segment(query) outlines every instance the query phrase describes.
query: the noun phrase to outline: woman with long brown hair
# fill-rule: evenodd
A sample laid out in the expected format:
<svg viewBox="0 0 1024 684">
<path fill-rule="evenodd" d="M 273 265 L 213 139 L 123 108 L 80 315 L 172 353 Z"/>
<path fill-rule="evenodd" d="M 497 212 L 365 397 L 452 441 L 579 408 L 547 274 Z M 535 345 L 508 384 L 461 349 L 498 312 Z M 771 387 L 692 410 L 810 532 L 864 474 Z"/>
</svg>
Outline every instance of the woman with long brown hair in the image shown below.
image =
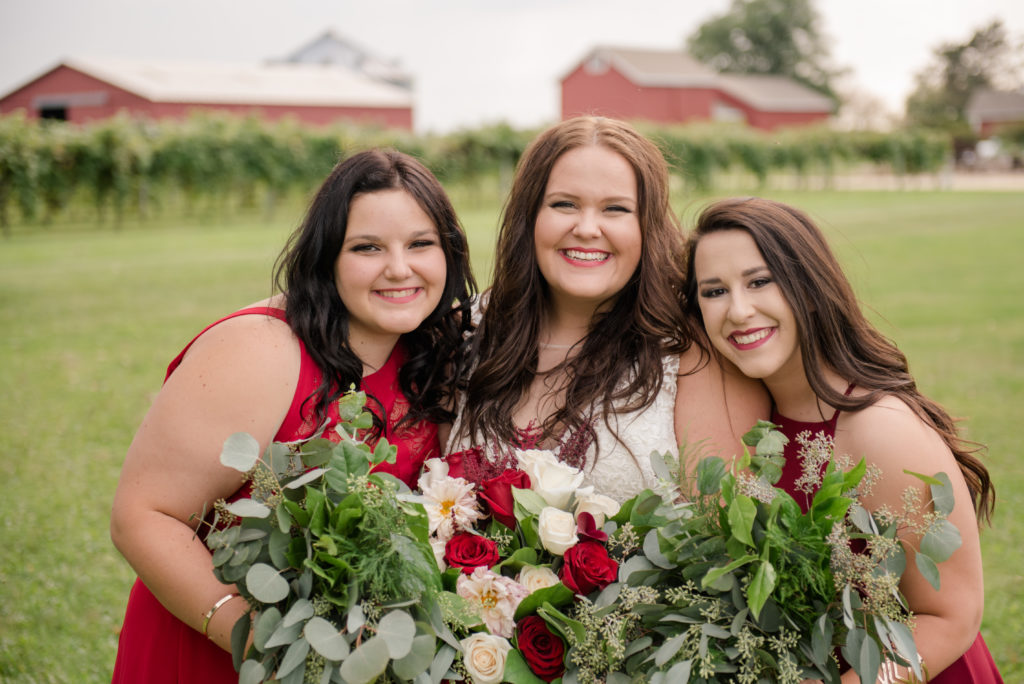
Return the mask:
<svg viewBox="0 0 1024 684">
<path fill-rule="evenodd" d="M 945 472 L 951 479 L 957 504 L 948 518 L 961 533 L 962 546 L 940 565 L 941 590 L 935 591 L 913 563 L 908 563 L 900 586 L 915 617 L 915 640 L 930 681 L 950 684 L 993 683 L 1002 681 L 979 632 L 984 600 L 978 521 L 990 519 L 995 495 L 987 470 L 975 454 L 976 449 L 959 438 L 951 416 L 919 391 L 902 352 L 871 325 L 862 313 L 852 289 L 821 232 L 803 211 L 759 197 L 718 201 L 703 211 L 689 240 L 686 300 L 690 314 L 701 321 L 714 348 L 748 377 L 763 381 L 774 403 L 773 420 L 790 439 L 782 478 L 779 483 L 806 510 L 810 499 L 796 485 L 803 471 L 797 436 L 805 432 L 832 440 L 834 453 L 864 459 L 882 473 L 864 503 L 870 509 L 903 510 L 904 492 L 916 490 L 922 502 L 931 501 L 924 484 L 907 473 Z M 903 529 L 902 540 L 913 549 L 919 540 L 913 530 Z M 857 681 L 855 673 L 849 670 L 842 681 Z"/>
<path fill-rule="evenodd" d="M 586 483 L 599 493 L 623 500 L 656 482 L 648 457 L 652 450 L 676 452 L 680 439 L 702 443 L 705 450 L 734 449 L 740 435 L 766 408 L 758 387 L 748 394 L 741 375 L 724 382 L 716 362 L 707 363 L 692 342 L 695 333 L 679 304 L 683 284 L 681 231 L 669 207 L 667 164 L 657 147 L 625 122 L 596 117 L 577 117 L 551 127 L 531 143 L 520 161 L 502 219 L 492 287 L 482 298 L 482 311 L 474 342 L 475 362 L 449 448 L 472 480 L 510 465 L 512 448 L 551 448 L 561 461 L 583 468 Z M 684 393 L 699 386 L 701 399 L 676 402 L 677 390 Z M 728 386 L 732 402 L 732 425 L 723 400 Z"/>
</svg>

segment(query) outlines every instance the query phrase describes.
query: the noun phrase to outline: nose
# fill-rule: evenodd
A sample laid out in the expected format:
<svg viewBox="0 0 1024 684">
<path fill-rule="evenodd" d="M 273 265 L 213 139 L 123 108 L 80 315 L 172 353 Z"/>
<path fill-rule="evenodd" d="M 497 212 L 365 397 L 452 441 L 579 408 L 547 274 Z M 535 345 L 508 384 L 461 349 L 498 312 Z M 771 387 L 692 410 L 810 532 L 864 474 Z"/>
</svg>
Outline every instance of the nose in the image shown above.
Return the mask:
<svg viewBox="0 0 1024 684">
<path fill-rule="evenodd" d="M 393 250 L 388 254 L 384 274 L 388 279 L 397 281 L 405 279 L 412 275 L 412 270 L 407 256 L 403 250 Z"/>
<path fill-rule="evenodd" d="M 750 299 L 745 293 L 739 292 L 734 292 L 730 294 L 728 315 L 731 322 L 738 323 L 742 323 L 751 317 L 754 313 L 754 307 Z"/>
<path fill-rule="evenodd" d="M 599 237 L 601 233 L 600 221 L 598 215 L 594 212 L 590 210 L 585 210 L 580 213 L 572 231 L 574 236 L 581 238 L 592 238 Z"/>
</svg>

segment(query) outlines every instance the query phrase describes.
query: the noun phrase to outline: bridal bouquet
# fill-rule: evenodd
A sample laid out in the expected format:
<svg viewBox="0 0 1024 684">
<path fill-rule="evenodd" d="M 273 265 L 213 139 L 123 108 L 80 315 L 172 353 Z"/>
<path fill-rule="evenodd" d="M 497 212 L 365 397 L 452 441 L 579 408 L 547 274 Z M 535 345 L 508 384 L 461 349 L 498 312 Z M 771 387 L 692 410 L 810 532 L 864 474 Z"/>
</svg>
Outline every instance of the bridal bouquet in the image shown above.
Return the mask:
<svg viewBox="0 0 1024 684">
<path fill-rule="evenodd" d="M 542 450 L 512 451 L 482 469 L 460 461 L 429 460 L 414 493 L 389 475 L 372 473 L 371 466 L 394 452 L 383 439 L 373 450 L 357 436 L 369 423 L 357 392 L 342 400 L 341 443 L 318 439 L 299 444 L 273 444 L 261 458 L 252 440 L 238 434 L 226 443 L 222 461 L 249 474 L 250 496 L 216 506 L 221 525 L 208 539 L 219 578 L 235 584 L 254 610 L 234 627 L 233 648 L 241 682 L 416 682 L 469 681 L 475 684 L 737 682 L 839 680 L 840 657 L 872 683 L 884 662 L 900 663 L 923 677 L 911 630 L 913 618 L 897 588 L 907 559 L 896 534 L 901 525 L 919 524 L 922 541 L 916 565 L 937 587 L 937 565 L 959 545 L 959 534 L 945 519 L 953 504 L 946 475 L 929 478 L 934 512 L 921 517 L 916 510 L 871 515 L 857 503 L 871 477 L 863 463 L 842 469 L 825 442 L 806 439 L 806 488 L 814 497 L 806 514 L 787 493 L 777 488 L 784 437 L 762 422 L 744 440 L 758 449 L 730 468 L 717 457 L 700 462 L 689 501 L 680 496 L 677 461 L 671 454 L 650 456 L 661 483 L 622 504 L 582 486 L 583 473 Z"/>
</svg>

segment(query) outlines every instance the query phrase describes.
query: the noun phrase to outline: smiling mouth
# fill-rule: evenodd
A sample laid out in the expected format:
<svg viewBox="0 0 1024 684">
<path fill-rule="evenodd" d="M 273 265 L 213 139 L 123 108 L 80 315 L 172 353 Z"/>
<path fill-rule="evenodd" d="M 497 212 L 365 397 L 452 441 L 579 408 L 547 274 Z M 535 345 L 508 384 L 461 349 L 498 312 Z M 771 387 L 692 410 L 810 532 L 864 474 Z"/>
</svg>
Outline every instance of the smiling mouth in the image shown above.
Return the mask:
<svg viewBox="0 0 1024 684">
<path fill-rule="evenodd" d="M 586 251 L 574 249 L 565 249 L 560 251 L 565 257 L 571 260 L 595 263 L 603 262 L 609 259 L 611 255 L 607 252 L 599 251 Z"/>
<path fill-rule="evenodd" d="M 771 336 L 774 332 L 775 328 L 762 328 L 753 331 L 732 333 L 729 337 L 730 341 L 736 346 L 742 349 L 756 346 L 761 342 Z"/>
<path fill-rule="evenodd" d="M 421 288 L 415 288 L 396 289 L 384 290 L 375 290 L 375 294 L 385 299 L 394 300 L 405 300 L 413 297 L 420 292 Z"/>
</svg>

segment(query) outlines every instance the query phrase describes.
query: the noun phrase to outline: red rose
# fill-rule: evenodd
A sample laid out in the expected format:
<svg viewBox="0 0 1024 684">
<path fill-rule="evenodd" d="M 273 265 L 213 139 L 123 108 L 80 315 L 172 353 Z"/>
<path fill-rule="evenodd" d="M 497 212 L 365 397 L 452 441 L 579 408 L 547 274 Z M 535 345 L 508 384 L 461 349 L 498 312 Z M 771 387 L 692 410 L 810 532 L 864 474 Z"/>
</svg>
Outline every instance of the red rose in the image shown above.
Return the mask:
<svg viewBox="0 0 1024 684">
<path fill-rule="evenodd" d="M 481 482 L 478 499 L 486 505 L 494 518 L 510 529 L 515 529 L 516 523 L 514 515 L 514 500 L 511 488 L 515 487 L 521 489 L 528 489 L 531 484 L 529 476 L 521 470 L 506 470 L 496 477 Z"/>
<path fill-rule="evenodd" d="M 615 581 L 618 571 L 618 563 L 609 557 L 606 548 L 600 543 L 593 541 L 581 541 L 564 553 L 564 562 L 559 574 L 561 581 L 576 594 L 587 595 L 598 589 L 602 589 Z"/>
<path fill-rule="evenodd" d="M 565 668 L 564 662 L 565 648 L 563 641 L 551 632 L 543 618 L 536 615 L 531 615 L 522 619 L 517 625 L 517 645 L 531 671 L 540 678 L 547 682 L 551 682 L 564 674 Z"/>
<path fill-rule="evenodd" d="M 489 568 L 497 563 L 500 559 L 497 545 L 494 541 L 478 535 L 464 532 L 455 535 L 446 543 L 444 558 L 449 566 L 462 568 L 464 574 L 471 574 L 476 567 L 484 567 Z"/>
</svg>

